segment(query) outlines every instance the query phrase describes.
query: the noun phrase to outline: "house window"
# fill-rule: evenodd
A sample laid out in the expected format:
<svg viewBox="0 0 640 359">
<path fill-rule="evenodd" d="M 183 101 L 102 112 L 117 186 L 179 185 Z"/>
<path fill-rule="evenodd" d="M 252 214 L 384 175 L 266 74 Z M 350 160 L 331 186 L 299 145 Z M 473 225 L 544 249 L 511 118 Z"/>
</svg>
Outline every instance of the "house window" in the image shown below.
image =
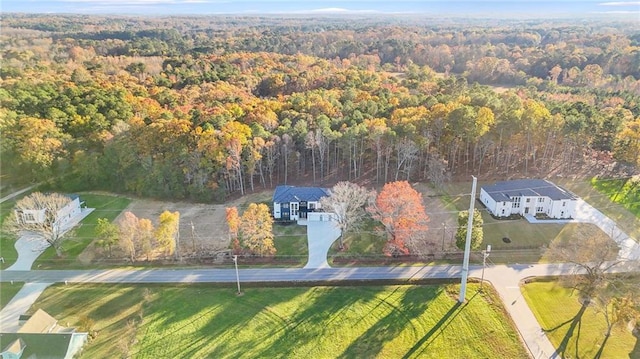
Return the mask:
<svg viewBox="0 0 640 359">
<path fill-rule="evenodd" d="M 530 198 L 527 198 L 526 201 L 526 203 L 530 203 Z"/>
<path fill-rule="evenodd" d="M 512 208 L 520 208 L 521 197 L 514 197 L 512 201 Z"/>
<path fill-rule="evenodd" d="M 563 201 L 562 204 L 563 208 L 564 207 L 566 206 L 566 202 Z"/>
<path fill-rule="evenodd" d="M 505 213 L 505 209 L 503 208 L 501 212 L 502 215 L 506 214 Z"/>
<path fill-rule="evenodd" d="M 544 212 L 544 208 L 542 207 L 537 207 L 536 210 L 538 213 Z"/>
<path fill-rule="evenodd" d="M 288 209 L 289 207 L 289 203 L 282 203 L 281 206 L 282 209 Z"/>
<path fill-rule="evenodd" d="M 28 222 L 35 222 L 35 218 L 33 214 L 34 213 L 26 212 L 28 213 L 23 213 L 23 221 Z"/>
<path fill-rule="evenodd" d="M 316 207 L 316 206 L 315 202 L 309 202 L 308 205 L 308 209 L 311 210 L 315 209 Z"/>
<path fill-rule="evenodd" d="M 540 197 L 536 200 L 540 203 L 544 203 L 544 198 Z"/>
<path fill-rule="evenodd" d="M 298 203 L 291 203 L 291 216 L 296 216 L 298 215 L 299 205 Z"/>
</svg>

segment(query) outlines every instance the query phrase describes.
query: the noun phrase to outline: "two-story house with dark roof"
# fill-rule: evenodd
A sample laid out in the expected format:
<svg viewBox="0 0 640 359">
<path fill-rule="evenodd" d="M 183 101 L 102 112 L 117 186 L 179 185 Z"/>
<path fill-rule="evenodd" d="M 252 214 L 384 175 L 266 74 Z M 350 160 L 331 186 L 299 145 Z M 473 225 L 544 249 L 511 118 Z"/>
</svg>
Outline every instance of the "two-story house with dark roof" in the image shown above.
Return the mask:
<svg viewBox="0 0 640 359">
<path fill-rule="evenodd" d="M 563 219 L 575 218 L 578 197 L 571 192 L 549 181 L 540 179 L 523 179 L 517 180 L 497 182 L 495 184 L 481 187 L 480 196 L 480 200 L 493 215 L 497 217 L 507 217 L 514 214 L 534 216 L 538 214 L 544 214 L 550 218 Z"/>
<path fill-rule="evenodd" d="M 329 190 L 324 188 L 316 187 L 299 187 L 284 185 L 276 187 L 273 197 L 273 215 L 275 219 L 290 220 L 307 219 L 307 213 L 320 210 L 320 199 L 329 195 Z"/>
</svg>

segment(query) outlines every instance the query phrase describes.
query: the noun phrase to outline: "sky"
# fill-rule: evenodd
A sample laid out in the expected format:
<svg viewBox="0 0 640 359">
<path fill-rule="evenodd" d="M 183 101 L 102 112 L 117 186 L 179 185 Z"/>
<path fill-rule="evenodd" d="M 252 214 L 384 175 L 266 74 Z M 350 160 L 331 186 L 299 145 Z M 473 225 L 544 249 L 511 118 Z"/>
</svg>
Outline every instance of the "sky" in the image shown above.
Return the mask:
<svg viewBox="0 0 640 359">
<path fill-rule="evenodd" d="M 422 14 L 436 16 L 515 17 L 566 17 L 603 16 L 617 16 L 636 17 L 640 23 L 640 1 L 548 0 L 328 0 L 324 1 L 312 0 L 135 0 L 1 0 L 0 12 L 41 13 L 105 14 L 154 15 L 188 15 L 236 14 L 245 15 L 291 14 L 357 14 L 364 15 L 387 14 Z"/>
</svg>

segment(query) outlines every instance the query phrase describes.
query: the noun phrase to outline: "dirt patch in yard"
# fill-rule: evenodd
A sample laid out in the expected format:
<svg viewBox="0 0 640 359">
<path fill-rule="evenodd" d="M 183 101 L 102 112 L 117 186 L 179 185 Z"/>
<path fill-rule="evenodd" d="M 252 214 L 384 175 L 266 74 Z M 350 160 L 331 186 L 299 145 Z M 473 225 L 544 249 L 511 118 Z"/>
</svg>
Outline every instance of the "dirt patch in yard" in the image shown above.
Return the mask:
<svg viewBox="0 0 640 359">
<path fill-rule="evenodd" d="M 181 202 L 168 202 L 144 199 L 135 199 L 123 212 L 130 211 L 139 218 L 149 218 L 157 227 L 159 215 L 166 210 L 180 213 L 179 234 L 179 253 L 186 256 L 196 253 L 203 255 L 211 254 L 229 247 L 228 231 L 225 216 L 225 205 L 218 205 Z M 116 221 L 122 216 L 121 214 Z"/>
</svg>

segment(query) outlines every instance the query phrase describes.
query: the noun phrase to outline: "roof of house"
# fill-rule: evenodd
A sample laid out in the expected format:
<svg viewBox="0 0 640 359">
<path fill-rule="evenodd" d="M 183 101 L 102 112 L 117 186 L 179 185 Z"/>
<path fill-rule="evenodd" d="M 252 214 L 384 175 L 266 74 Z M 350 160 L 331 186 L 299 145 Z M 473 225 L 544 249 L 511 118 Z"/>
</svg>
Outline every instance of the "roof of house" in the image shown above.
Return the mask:
<svg viewBox="0 0 640 359">
<path fill-rule="evenodd" d="M 0 333 L 0 341 L 5 342 L 15 341 L 20 339 L 24 344 L 22 358 L 53 359 L 61 359 L 69 357 L 69 349 L 76 334 L 55 334 L 33 333 Z"/>
<path fill-rule="evenodd" d="M 495 184 L 487 186 L 482 186 L 482 190 L 488 194 L 493 199 L 497 202 L 504 202 L 511 201 L 511 198 L 524 196 L 533 197 L 547 197 L 553 200 L 569 200 L 578 199 L 575 194 L 560 187 L 549 181 L 540 179 L 523 179 L 516 180 L 497 182 Z"/>
<path fill-rule="evenodd" d="M 21 338 L 17 338 L 17 339 L 9 343 L 2 351 L 4 353 L 18 354 L 22 351 L 23 351 L 25 347 L 25 343 L 24 342 Z"/>
<path fill-rule="evenodd" d="M 300 187 L 284 185 L 276 187 L 273 197 L 273 202 L 280 203 L 306 201 L 319 201 L 323 197 L 329 196 L 329 190 L 325 188 L 315 187 Z"/>
<path fill-rule="evenodd" d="M 48 333 L 60 331 L 57 325 L 57 320 L 41 309 L 38 309 L 25 323 L 22 327 L 18 329 L 17 333 Z"/>
</svg>

